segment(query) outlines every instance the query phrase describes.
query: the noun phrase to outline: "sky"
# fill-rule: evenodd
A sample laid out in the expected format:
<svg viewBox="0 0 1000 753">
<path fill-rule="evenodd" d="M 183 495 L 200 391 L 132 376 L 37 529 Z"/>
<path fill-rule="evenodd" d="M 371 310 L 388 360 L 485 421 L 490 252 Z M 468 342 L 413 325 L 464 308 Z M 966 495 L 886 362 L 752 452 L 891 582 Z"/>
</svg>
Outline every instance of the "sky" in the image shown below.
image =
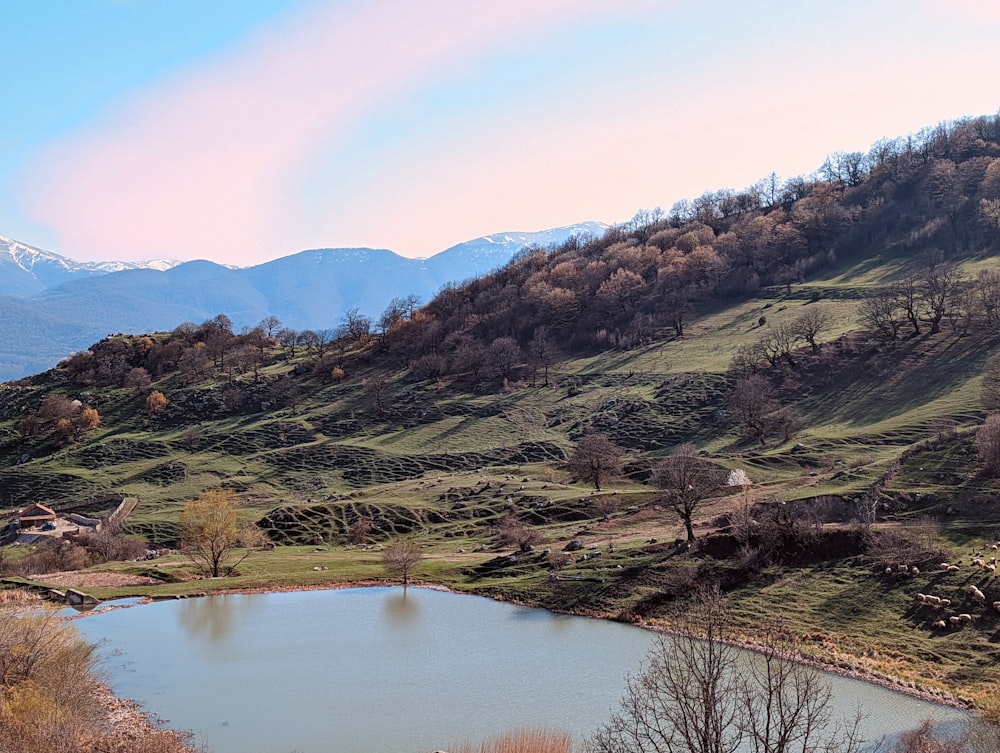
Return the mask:
<svg viewBox="0 0 1000 753">
<path fill-rule="evenodd" d="M 543 230 L 585 221 L 623 222 L 636 213 L 723 188 L 741 189 L 774 172 L 782 179 L 812 173 L 831 152 L 864 150 L 881 138 L 903 136 L 945 120 L 997 113 L 1000 103 L 995 76 L 1000 66 L 1000 3 L 987 0 L 615 0 L 198 0 L 0 0 L 5 62 L 0 74 L 0 234 L 80 260 L 206 259 L 244 267 L 311 248 L 386 247 L 406 257 L 429 256 L 463 241 L 498 232 Z"/>
</svg>

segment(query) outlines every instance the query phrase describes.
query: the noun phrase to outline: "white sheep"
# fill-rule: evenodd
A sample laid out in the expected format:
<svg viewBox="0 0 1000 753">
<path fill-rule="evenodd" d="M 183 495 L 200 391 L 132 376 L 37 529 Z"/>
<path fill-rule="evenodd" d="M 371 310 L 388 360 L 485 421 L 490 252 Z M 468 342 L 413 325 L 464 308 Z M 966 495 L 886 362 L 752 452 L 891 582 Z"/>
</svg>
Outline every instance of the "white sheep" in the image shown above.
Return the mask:
<svg viewBox="0 0 1000 753">
<path fill-rule="evenodd" d="M 899 573 L 903 574 L 908 573 L 909 569 L 908 565 L 902 563 L 898 565 L 897 569 Z"/>
<path fill-rule="evenodd" d="M 947 625 L 944 619 L 939 619 L 933 623 L 933 627 L 937 629 L 944 629 Z"/>
<path fill-rule="evenodd" d="M 940 599 L 940 606 L 943 608 L 949 607 L 951 604 L 951 600 L 949 599 L 944 598 Z"/>
<path fill-rule="evenodd" d="M 969 591 L 970 594 L 974 600 L 980 603 L 985 603 L 986 598 L 983 592 L 979 590 L 976 586 L 970 584 Z"/>
<path fill-rule="evenodd" d="M 920 571 L 918 567 L 914 566 L 910 569 L 911 576 L 912 575 L 919 575 Z"/>
<path fill-rule="evenodd" d="M 993 602 L 993 608 L 998 612 L 1000 612 L 1000 601 L 997 601 Z"/>
<path fill-rule="evenodd" d="M 891 566 L 887 566 L 884 571 L 886 575 L 892 575 L 894 571 L 893 570 Z"/>
<path fill-rule="evenodd" d="M 951 564 L 947 562 L 943 562 L 939 564 L 940 569 L 944 570 L 948 570 L 949 567 L 951 567 Z"/>
<path fill-rule="evenodd" d="M 951 615 L 948 619 L 952 627 L 956 627 L 956 628 L 960 626 L 962 622 L 958 616 Z"/>
<path fill-rule="evenodd" d="M 973 618 L 970 614 L 966 613 L 962 613 L 957 616 L 961 622 L 966 624 L 970 624 L 973 622 Z"/>
<path fill-rule="evenodd" d="M 926 595 L 921 593 L 917 593 L 915 597 L 917 601 L 921 602 L 922 603 L 926 603 L 927 601 L 927 597 Z"/>
<path fill-rule="evenodd" d="M 926 595 L 924 602 L 930 604 L 935 605 L 939 605 L 941 601 L 940 597 L 932 595 Z"/>
<path fill-rule="evenodd" d="M 947 572 L 958 572 L 960 571 L 960 567 L 956 565 L 950 565 L 946 568 Z"/>
</svg>

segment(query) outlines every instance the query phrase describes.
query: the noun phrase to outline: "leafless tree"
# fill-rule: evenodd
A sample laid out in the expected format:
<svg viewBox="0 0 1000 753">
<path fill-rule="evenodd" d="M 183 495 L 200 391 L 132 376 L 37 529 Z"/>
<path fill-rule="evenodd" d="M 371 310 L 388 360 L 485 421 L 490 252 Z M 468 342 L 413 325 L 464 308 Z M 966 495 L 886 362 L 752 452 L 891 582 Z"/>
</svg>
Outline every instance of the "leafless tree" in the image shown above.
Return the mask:
<svg viewBox="0 0 1000 753">
<path fill-rule="evenodd" d="M 828 309 L 820 306 L 810 306 L 790 324 L 794 333 L 811 347 L 813 353 L 819 353 L 820 346 L 817 340 L 822 334 L 829 330 L 833 322 L 832 314 Z"/>
<path fill-rule="evenodd" d="M 367 518 L 360 518 L 348 527 L 348 537 L 351 544 L 360 545 L 365 544 L 370 533 L 373 527 L 371 520 Z"/>
<path fill-rule="evenodd" d="M 985 472 L 990 476 L 1000 474 L 1000 413 L 994 413 L 989 415 L 983 425 L 976 432 L 975 443 L 980 459 L 983 463 Z"/>
<path fill-rule="evenodd" d="M 680 518 L 685 527 L 688 542 L 694 542 L 693 518 L 700 506 L 718 489 L 724 484 L 727 472 L 713 463 L 698 456 L 696 448 L 692 445 L 685 443 L 677 448 L 654 469 L 652 478 L 653 484 L 664 492 L 662 499 Z"/>
<path fill-rule="evenodd" d="M 141 394 L 147 390 L 151 384 L 152 380 L 147 370 L 141 367 L 135 367 L 129 371 L 125 379 L 124 386 L 132 390 L 135 395 Z"/>
<path fill-rule="evenodd" d="M 587 743 L 588 753 L 736 753 L 743 741 L 739 723 L 741 707 L 738 695 L 737 650 L 724 642 L 726 622 L 717 595 L 701 598 L 676 627 L 677 633 L 672 636 L 658 634 L 641 672 L 629 676 L 619 710 L 594 735 Z"/>
<path fill-rule="evenodd" d="M 382 561 L 384 566 L 389 573 L 401 577 L 405 588 L 408 583 L 408 579 L 411 572 L 419 563 L 422 557 L 419 547 L 415 542 L 409 539 L 397 539 L 388 545 L 382 552 Z"/>
<path fill-rule="evenodd" d="M 501 544 L 507 546 L 516 546 L 520 552 L 528 552 L 540 541 L 541 537 L 538 531 L 532 528 L 528 524 L 512 515 L 508 515 L 501 519 L 496 528 L 496 535 Z"/>
<path fill-rule="evenodd" d="M 533 372 L 539 366 L 543 368 L 543 386 L 549 386 L 549 367 L 557 357 L 558 351 L 555 341 L 549 328 L 543 325 L 537 328 L 529 347 L 530 354 L 533 367 Z"/>
<path fill-rule="evenodd" d="M 858 313 L 861 325 L 887 341 L 896 339 L 904 321 L 903 310 L 893 291 L 887 288 L 881 288 L 876 290 L 862 300 L 859 306 Z"/>
<path fill-rule="evenodd" d="M 844 720 L 834 718 L 831 687 L 815 669 L 795 662 L 794 645 L 787 642 L 779 629 L 766 629 L 758 656 L 742 656 L 726 641 L 732 637 L 727 615 L 716 592 L 704 592 L 676 626 L 676 636 L 659 635 L 640 674 L 627 677 L 627 685 L 620 708 L 588 742 L 588 753 L 819 753 L 859 753 L 867 743 L 859 734 L 860 712 Z"/>
<path fill-rule="evenodd" d="M 777 406 L 770 383 L 762 375 L 756 374 L 736 381 L 729 399 L 729 404 L 747 435 L 764 444 L 769 428 L 767 417 Z"/>
<path fill-rule="evenodd" d="M 986 363 L 983 370 L 981 386 L 981 401 L 984 408 L 989 411 L 995 411 L 1000 410 L 1000 351 L 989 358 Z"/>
<path fill-rule="evenodd" d="M 961 273 L 955 265 L 942 263 L 938 260 L 932 258 L 925 262 L 920 274 L 919 287 L 925 310 L 924 320 L 931 325 L 930 333 L 935 334 L 940 331 L 940 323 L 951 306 L 957 293 L 961 289 L 963 280 Z"/>
<path fill-rule="evenodd" d="M 593 484 L 596 491 L 601 491 L 603 481 L 619 473 L 621 469 L 624 450 L 616 445 L 604 434 L 590 434 L 580 441 L 569 459 L 568 466 L 570 470 L 577 479 Z"/>
<path fill-rule="evenodd" d="M 269 339 L 275 338 L 276 335 L 282 327 L 282 323 L 278 317 L 274 315 L 269 315 L 262 320 L 258 326 L 264 332 L 266 337 Z"/>
<path fill-rule="evenodd" d="M 391 401 L 388 382 L 382 374 L 375 374 L 364 381 L 364 392 L 366 400 L 376 415 L 380 418 L 384 417 L 389 413 Z"/>
<path fill-rule="evenodd" d="M 503 336 L 492 341 L 488 349 L 488 357 L 492 370 L 502 379 L 508 379 L 517 365 L 523 359 L 524 355 L 516 340 L 508 336 Z"/>
</svg>

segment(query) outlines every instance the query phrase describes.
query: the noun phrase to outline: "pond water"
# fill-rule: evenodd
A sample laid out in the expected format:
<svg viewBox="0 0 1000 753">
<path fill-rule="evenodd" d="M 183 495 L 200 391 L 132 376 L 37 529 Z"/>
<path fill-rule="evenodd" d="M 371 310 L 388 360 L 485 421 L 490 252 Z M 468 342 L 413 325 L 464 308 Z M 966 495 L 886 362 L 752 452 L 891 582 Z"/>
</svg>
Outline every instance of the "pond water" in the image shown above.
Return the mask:
<svg viewBox="0 0 1000 753">
<path fill-rule="evenodd" d="M 413 753 L 431 751 L 523 727 L 540 726 L 571 731 L 578 742 L 604 720 L 620 698 L 626 671 L 637 669 L 651 642 L 650 633 L 624 624 L 570 616 L 429 589 L 380 587 L 341 590 L 218 596 L 161 602 L 95 614 L 75 622 L 81 633 L 100 643 L 111 685 L 119 695 L 139 700 L 174 728 L 191 729 L 215 753 Z M 871 685 L 830 675 L 843 714 L 860 702 L 869 715 L 869 737 L 913 728 L 924 718 L 961 719 L 961 712 L 920 701 Z"/>
</svg>

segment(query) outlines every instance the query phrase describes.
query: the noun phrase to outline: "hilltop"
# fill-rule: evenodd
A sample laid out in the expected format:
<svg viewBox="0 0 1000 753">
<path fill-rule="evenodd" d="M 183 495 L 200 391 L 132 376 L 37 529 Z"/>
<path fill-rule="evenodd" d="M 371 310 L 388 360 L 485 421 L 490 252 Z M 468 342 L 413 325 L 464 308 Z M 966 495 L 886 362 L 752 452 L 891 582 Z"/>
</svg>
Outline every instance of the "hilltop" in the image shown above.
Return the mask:
<svg viewBox="0 0 1000 753">
<path fill-rule="evenodd" d="M 225 315 L 157 334 L 108 337 L 49 371 L 0 388 L 0 502 L 7 510 L 39 501 L 99 514 L 114 494 L 138 500 L 127 527 L 155 546 L 172 546 L 182 505 L 211 488 L 230 488 L 277 548 L 246 560 L 237 577 L 198 581 L 184 557 L 102 567 L 125 576 L 155 578 L 159 584 L 95 588 L 97 595 L 326 584 L 381 577 L 378 547 L 398 535 L 416 536 L 428 558 L 419 575 L 460 588 L 618 619 L 669 624 L 675 601 L 699 582 L 718 583 L 747 633 L 777 605 L 808 653 L 829 662 L 967 696 L 994 711 L 999 614 L 975 602 L 970 585 L 1000 601 L 996 579 L 968 559 L 1000 540 L 998 482 L 985 471 L 974 438 L 986 415 L 981 398 L 982 374 L 1000 347 L 996 207 L 1000 205 L 1000 119 L 981 117 L 874 147 L 869 154 L 834 155 L 817 177 L 705 195 L 664 215 L 650 211 L 598 238 L 525 253 L 492 274 L 446 288 L 423 307 L 396 299 L 376 319 L 350 313 L 335 332 L 298 332 L 272 317 L 239 335 Z M 658 466 L 690 443 L 695 465 L 720 477 L 694 515 L 690 545 Z M 595 489 L 573 460 L 593 435 L 602 435 L 625 452 L 621 472 Z M 949 598 L 955 606 L 936 610 L 914 598 L 918 592 Z M 972 625 L 935 627 L 937 619 L 970 612 Z M 370 526 L 358 544 L 352 529 L 362 519 Z M 958 572 L 939 568 L 942 561 L 961 561 Z"/>
</svg>

